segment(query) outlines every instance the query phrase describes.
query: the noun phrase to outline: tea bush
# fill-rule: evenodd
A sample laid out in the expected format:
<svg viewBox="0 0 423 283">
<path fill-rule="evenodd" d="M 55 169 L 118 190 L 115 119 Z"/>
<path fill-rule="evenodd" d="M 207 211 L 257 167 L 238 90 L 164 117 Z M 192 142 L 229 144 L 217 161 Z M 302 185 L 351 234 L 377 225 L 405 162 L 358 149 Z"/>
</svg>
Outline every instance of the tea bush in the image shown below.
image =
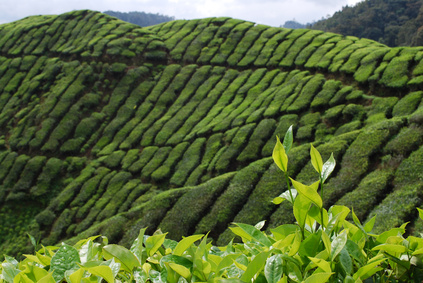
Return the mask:
<svg viewBox="0 0 423 283">
<path fill-rule="evenodd" d="M 305 185 L 289 177 L 288 156 L 293 140 L 290 127 L 282 143 L 278 139 L 272 156 L 276 165 L 282 172 L 279 183 L 286 183 L 285 192 L 272 200 L 276 204 L 282 204 L 285 208 L 291 206 L 296 224 L 285 224 L 265 232 L 261 231 L 265 225 L 264 221 L 254 225 L 235 223 L 229 230 L 243 241 L 237 244 L 231 241 L 225 246 L 216 246 L 208 242 L 208 235 L 198 234 L 186 237 L 178 242 L 167 239 L 167 234 L 158 229 L 152 236 L 147 236 L 148 228 L 141 228 L 147 224 L 157 225 L 161 217 L 163 226 L 181 223 L 180 231 L 192 231 L 192 226 L 216 191 L 225 187 L 224 183 L 231 181 L 228 191 L 236 189 L 238 175 L 227 174 L 214 179 L 186 193 L 187 189 L 169 191 L 132 210 L 131 214 L 138 214 L 138 220 L 132 227 L 134 241 L 128 243 L 131 248 L 109 243 L 106 237 L 95 236 L 84 239 L 80 236 L 58 246 L 40 246 L 33 236 L 29 236 L 36 254 L 24 254 L 25 259 L 20 262 L 6 255 L 0 270 L 1 280 L 7 282 L 83 282 L 87 281 L 126 282 L 206 282 L 358 282 L 420 282 L 423 278 L 423 268 L 421 261 L 423 246 L 423 237 L 405 236 L 405 225 L 380 232 L 373 232 L 381 221 L 395 219 L 387 218 L 376 221 L 376 217 L 369 218 L 363 225 L 354 211 L 342 205 L 334 205 L 326 209 L 322 197 L 326 182 L 337 164 L 332 154 L 325 163 L 318 150 L 311 145 L 310 153 L 312 167 L 318 174 L 317 182 Z M 119 238 L 127 219 L 121 215 L 116 215 L 102 224 L 91 227 L 90 232 L 104 232 L 112 240 Z M 58 239 L 63 232 L 69 233 L 75 228 L 65 219 L 71 219 L 75 212 L 66 208 L 55 223 L 50 236 L 51 240 Z M 185 209 L 185 203 L 196 201 L 198 209 L 191 215 L 193 219 L 180 220 L 178 211 Z M 263 164 L 257 163 L 244 170 L 247 174 L 243 179 L 267 170 L 271 159 L 266 159 Z M 52 217 L 46 212 L 37 216 L 39 223 L 50 223 Z M 221 216 L 227 208 L 222 206 L 211 220 L 224 221 Z M 362 182 L 364 189 L 377 179 L 370 176 Z M 165 217 L 159 210 L 173 205 L 173 209 Z M 404 195 L 398 189 L 393 197 L 403 199 Z M 210 234 L 220 227 L 212 224 Z M 220 237 L 234 237 L 227 231 Z M 423 210 L 418 209 L 420 216 L 423 222 Z M 413 206 L 408 202 L 400 202 L 404 206 Z M 242 198 L 231 193 L 233 200 Z M 255 182 L 253 177 L 247 182 Z M 146 210 L 156 212 L 146 214 Z M 204 191 L 208 197 L 204 198 Z"/>
</svg>

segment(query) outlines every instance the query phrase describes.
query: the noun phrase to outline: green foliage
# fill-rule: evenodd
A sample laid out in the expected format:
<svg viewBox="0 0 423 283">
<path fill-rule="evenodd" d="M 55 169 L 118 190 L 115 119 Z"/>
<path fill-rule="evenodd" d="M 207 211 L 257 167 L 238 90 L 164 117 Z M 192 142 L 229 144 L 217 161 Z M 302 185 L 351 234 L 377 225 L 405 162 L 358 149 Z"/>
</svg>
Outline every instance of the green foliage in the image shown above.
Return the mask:
<svg viewBox="0 0 423 283">
<path fill-rule="evenodd" d="M 358 218 L 362 221 L 364 221 L 370 212 L 371 208 L 378 204 L 379 200 L 388 192 L 391 180 L 393 179 L 393 168 L 388 167 L 381 170 L 376 170 L 366 176 L 353 191 L 346 194 L 342 197 L 335 203 L 338 205 L 344 205 L 353 208 Z"/>
<path fill-rule="evenodd" d="M 178 163 L 175 168 L 175 172 L 170 179 L 170 184 L 174 185 L 175 187 L 179 187 L 183 186 L 190 173 L 195 169 L 195 167 L 199 165 L 200 161 L 201 152 L 205 142 L 205 138 L 198 138 L 187 148 L 181 159 Z"/>
<path fill-rule="evenodd" d="M 389 46 L 421 46 L 421 34 L 418 29 L 418 23 L 421 16 L 420 8 L 422 3 L 419 1 L 413 0 L 407 3 L 394 1 L 382 2 L 362 2 L 353 6 L 346 6 L 329 18 L 321 20 L 313 24 L 312 28 L 347 35 L 352 35 L 361 38 L 367 38 L 378 41 Z"/>
<path fill-rule="evenodd" d="M 382 146 L 389 138 L 392 134 L 396 134 L 403 125 L 404 121 L 400 119 L 393 119 L 391 120 L 386 120 L 369 127 L 367 131 L 361 132 L 349 147 L 342 159 L 341 168 L 336 177 L 328 183 L 328 188 L 324 197 L 329 203 L 336 200 L 342 195 L 350 191 L 359 184 L 361 177 L 369 168 L 371 155 L 372 156 L 382 151 Z"/>
<path fill-rule="evenodd" d="M 408 94 L 404 97 L 398 101 L 398 102 L 394 107 L 392 111 L 392 115 L 395 116 L 404 116 L 413 113 L 420 103 L 422 98 L 423 92 L 419 91 L 417 92 L 412 92 Z"/>
<path fill-rule="evenodd" d="M 248 143 L 242 152 L 238 155 L 237 160 L 243 162 L 260 159 L 259 158 L 261 155 L 262 149 L 266 141 L 269 140 L 271 134 L 272 134 L 276 124 L 275 120 L 271 119 L 263 119 L 257 126 L 250 138 Z"/>
<path fill-rule="evenodd" d="M 230 144 L 222 154 L 218 160 L 217 160 L 215 168 L 218 172 L 222 172 L 227 169 L 234 160 L 242 150 L 244 146 L 246 140 L 252 132 L 254 127 L 257 126 L 254 124 L 249 124 L 239 129 L 234 137 L 231 141 L 225 141 Z"/>
<path fill-rule="evenodd" d="M 298 96 L 296 100 L 287 108 L 287 112 L 296 112 L 303 111 L 308 108 L 314 97 L 320 90 L 325 81 L 324 76 L 322 75 L 316 75 L 305 84 Z"/>
<path fill-rule="evenodd" d="M 227 188 L 218 198 L 205 217 L 203 217 L 196 227 L 195 233 L 211 232 L 210 236 L 216 240 L 218 240 L 222 243 L 226 242 L 229 239 L 220 239 L 219 236 L 232 220 L 238 207 L 240 207 L 247 199 L 251 191 L 269 165 L 269 160 L 261 160 L 252 163 L 244 169 L 237 172 L 231 180 Z"/>
<path fill-rule="evenodd" d="M 409 127 L 402 128 L 400 132 L 393 139 L 388 142 L 384 148 L 385 153 L 407 156 L 410 152 L 415 150 L 418 148 L 422 141 L 423 136 L 423 132 L 421 128 L 414 124 Z"/>
<path fill-rule="evenodd" d="M 144 166 L 148 163 L 157 151 L 158 149 L 158 147 L 153 146 L 151 147 L 147 147 L 142 150 L 139 156 L 139 159 L 132 164 L 128 169 L 131 173 L 136 173 L 141 171 Z"/>
<path fill-rule="evenodd" d="M 232 178 L 234 177 L 235 173 L 228 173 L 208 181 L 189 190 L 181 197 L 179 199 L 172 208 L 166 215 L 160 224 L 161 229 L 165 231 L 171 231 L 169 237 L 173 239 L 179 239 L 183 236 L 192 234 L 195 230 L 195 226 L 200 220 L 202 215 L 206 214 L 210 206 L 218 196 L 222 194 L 223 191 Z M 191 207 L 191 212 L 187 216 L 184 212 L 187 206 Z M 184 215 L 183 219 L 180 215 Z M 193 202 L 195 205 L 191 206 Z"/>
<path fill-rule="evenodd" d="M 397 56 L 391 60 L 384 71 L 382 76 L 379 82 L 384 85 L 391 87 L 399 88 L 400 87 L 404 87 L 409 79 L 408 76 L 409 71 L 408 70 L 410 62 L 413 60 L 415 53 L 411 52 L 415 50 L 403 50 L 399 56 Z"/>
<path fill-rule="evenodd" d="M 169 154 L 169 155 L 163 165 L 161 166 L 153 172 L 151 176 L 153 180 L 157 182 L 165 180 L 171 177 L 172 172 L 177 163 L 182 157 L 189 145 L 188 141 L 177 145 Z"/>
<path fill-rule="evenodd" d="M 310 282 L 329 282 L 336 280 L 361 282 L 366 279 L 379 282 L 384 282 L 391 279 L 412 282 L 423 274 L 420 267 L 411 263 L 420 258 L 422 238 L 412 236 L 404 237 L 405 225 L 375 234 L 383 221 L 375 221 L 375 216 L 363 224 L 352 210 L 352 223 L 346 220 L 351 210 L 344 205 L 335 205 L 326 210 L 322 201 L 324 183 L 333 171 L 336 163 L 333 155 L 324 163 L 319 152 L 311 145 L 310 155 L 312 165 L 317 172 L 319 181 L 308 186 L 291 179 L 293 189 L 289 188 L 289 178 L 287 184 L 292 195 L 282 194 L 273 202 L 290 202 L 297 224 L 285 224 L 272 229 L 270 233 L 261 232 L 265 222 L 259 222 L 254 226 L 235 222 L 230 229 L 243 243 L 230 243 L 225 246 L 217 247 L 207 243 L 208 235 L 200 234 L 186 237 L 178 242 L 165 238 L 176 236 L 157 231 L 151 236 L 146 236 L 147 228 L 142 228 L 135 233 L 130 248 L 108 243 L 108 238 L 97 236 L 79 240 L 72 246 L 64 243 L 59 247 L 50 246 L 37 250 L 35 239 L 29 236 L 36 250 L 35 255 L 27 254 L 21 263 L 6 255 L 1 270 L 4 280 L 53 281 L 79 282 L 83 280 L 129 281 L 133 278 L 144 281 L 159 279 L 168 282 L 199 280 L 232 280 L 277 282 L 290 280 Z M 180 223 L 175 232 L 182 235 L 192 230 L 200 215 L 209 202 L 230 182 L 230 186 L 223 196 L 238 187 L 238 174 L 225 175 L 190 190 L 179 190 L 179 194 L 159 198 L 162 208 L 176 203 L 160 224 L 164 227 Z M 358 189 L 357 194 L 370 185 L 376 194 L 385 187 L 393 171 L 388 168 L 364 179 Z M 113 240 L 121 233 L 125 217 L 118 215 L 105 222 L 104 231 Z M 246 172 L 251 178 L 251 173 L 265 171 L 272 159 L 254 164 Z M 180 214 L 194 198 L 196 202 L 195 212 L 181 222 Z M 39 223 L 48 223 L 54 216 L 50 211 L 37 216 Z M 154 201 L 132 210 L 133 214 L 143 215 L 144 208 L 151 210 Z M 59 218 L 54 225 L 54 234 L 63 229 L 66 218 Z M 283 142 L 288 152 L 293 133 L 288 131 Z M 393 197 L 410 196 L 409 191 L 395 191 Z M 62 212 L 68 219 L 73 215 L 69 209 Z M 401 202 L 403 208 L 411 207 L 414 203 Z M 275 151 L 285 151 L 284 146 L 276 145 Z M 225 208 L 216 215 L 221 222 Z M 143 217 L 135 226 L 145 224 Z M 214 225 L 210 236 L 220 227 Z M 388 203 L 383 202 L 378 211 Z M 354 197 L 351 193 L 344 198 Z M 198 229 L 205 224 L 200 222 Z M 396 221 L 392 216 L 389 221 Z"/>
<path fill-rule="evenodd" d="M 342 84 L 341 82 L 334 80 L 329 80 L 324 83 L 324 84 L 321 91 L 317 93 L 310 105 L 311 108 L 316 109 L 323 107 L 330 101 L 337 91 L 341 88 Z"/>
<path fill-rule="evenodd" d="M 27 231 L 47 245 L 74 237 L 73 241 L 101 233 L 113 240 L 129 246 L 142 227 L 147 226 L 149 234 L 162 227 L 174 240 L 193 233 L 198 229 L 205 233 L 213 226 L 212 238 L 225 245 L 233 238 L 228 226 L 232 220 L 253 225 L 262 220 L 269 220 L 263 228 L 268 231 L 281 224 L 293 224 L 302 212 L 298 205 L 293 212 L 288 200 L 277 207 L 268 200 L 288 190 L 285 174 L 279 174 L 270 160 L 276 136 L 281 137 L 293 123 L 290 133 L 297 138 L 286 156 L 280 155 L 290 177 L 307 185 L 300 187 L 318 208 L 321 204 L 307 186 L 312 184 L 315 168 L 324 184 L 322 193 L 325 209 L 338 202 L 353 203 L 367 209 L 356 208 L 356 215 L 363 221 L 377 205 L 391 220 L 381 226 L 412 222 L 411 234 L 417 235 L 420 228 L 416 215 L 408 205 L 396 206 L 393 199 L 403 196 L 412 205 L 420 206 L 419 160 L 413 154 L 421 145 L 421 126 L 423 122 L 420 87 L 422 48 L 390 48 L 369 40 L 318 31 L 273 28 L 227 17 L 177 21 L 146 28 L 140 28 L 100 13 L 88 11 L 76 11 L 58 16 L 36 16 L 0 26 L 0 186 L 2 230 L 0 234 L 0 251 L 15 254 L 28 251 Z M 322 174 L 324 161 L 330 158 L 331 150 L 339 163 L 332 179 Z M 313 164 L 308 164 L 309 142 L 323 155 L 322 163 L 313 149 Z M 359 199 L 367 186 L 375 186 L 364 201 Z M 260 281 L 269 280 L 264 273 L 250 277 Z M 245 260 L 240 258 L 237 262 L 241 278 Z M 389 207 L 399 209 L 398 217 L 387 211 Z M 409 181 L 405 184 L 401 177 L 403 170 Z M 300 263 L 309 264 L 310 258 L 302 258 Z M 254 180 L 249 184 L 242 182 L 242 178 Z M 332 281 L 345 281 L 343 275 Z M 17 204 L 28 209 L 14 209 Z M 216 224 L 218 214 L 223 220 Z M 215 206 L 214 214 L 207 216 Z"/>
<path fill-rule="evenodd" d="M 48 192 L 50 196 L 55 196 L 55 185 L 57 184 L 62 167 L 63 162 L 59 159 L 55 158 L 49 158 L 46 163 L 37 179 L 35 186 L 31 187 L 30 193 L 36 197 L 41 196 L 45 197 Z"/>
<path fill-rule="evenodd" d="M 145 165 L 142 169 L 141 173 L 141 177 L 145 179 L 148 179 L 154 171 L 162 165 L 168 156 L 172 149 L 171 147 L 162 147 L 157 150 L 151 160 L 147 163 Z M 142 153 L 139 162 L 144 157 Z"/>
</svg>

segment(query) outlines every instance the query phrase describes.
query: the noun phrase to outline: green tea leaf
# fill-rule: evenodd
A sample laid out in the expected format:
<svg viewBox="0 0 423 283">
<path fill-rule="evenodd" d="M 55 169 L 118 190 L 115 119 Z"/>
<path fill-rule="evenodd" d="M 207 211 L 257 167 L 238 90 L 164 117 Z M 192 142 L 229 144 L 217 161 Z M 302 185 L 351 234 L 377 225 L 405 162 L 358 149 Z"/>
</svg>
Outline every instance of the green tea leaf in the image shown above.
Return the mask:
<svg viewBox="0 0 423 283">
<path fill-rule="evenodd" d="M 273 204 L 278 205 L 282 203 L 282 202 L 286 199 L 280 196 L 276 197 L 272 200 L 272 202 Z"/>
<path fill-rule="evenodd" d="M 376 215 L 373 217 L 368 221 L 366 223 L 363 228 L 364 228 L 365 231 L 369 233 L 371 232 L 374 226 L 376 219 Z"/>
<path fill-rule="evenodd" d="M 280 255 L 273 255 L 266 260 L 266 262 L 264 270 L 265 277 L 268 283 L 277 283 L 281 278 L 283 273 L 282 262 Z"/>
<path fill-rule="evenodd" d="M 140 264 L 143 264 L 145 260 L 143 257 L 144 245 L 143 247 L 144 236 L 146 229 L 147 228 L 143 228 L 142 230 L 141 228 L 138 236 L 134 241 L 130 248 L 130 250 L 137 258 Z"/>
<path fill-rule="evenodd" d="M 293 185 L 298 192 L 310 201 L 320 208 L 322 208 L 322 200 L 320 196 L 315 189 L 312 188 L 319 184 L 319 182 L 315 182 L 315 183 L 309 186 L 307 186 L 301 183 L 294 180 L 295 179 L 290 178 Z"/>
<path fill-rule="evenodd" d="M 382 244 L 377 246 L 376 246 L 371 249 L 374 250 L 382 250 L 391 253 L 404 253 L 408 250 L 407 249 L 405 246 L 396 244 Z"/>
<path fill-rule="evenodd" d="M 311 201 L 302 194 L 299 194 L 296 199 L 294 203 L 293 210 L 293 212 L 298 224 L 301 226 L 299 227 L 305 227 L 306 219 L 308 215 L 307 213 L 309 208 L 311 204 Z"/>
<path fill-rule="evenodd" d="M 287 200 L 293 204 L 298 193 L 295 189 L 291 188 L 291 191 L 287 190 L 281 194 L 277 197 L 272 200 L 273 203 L 277 205 L 281 203 L 285 200 Z M 292 199 L 291 197 L 292 194 Z"/>
<path fill-rule="evenodd" d="M 347 241 L 348 237 L 348 232 L 347 230 L 343 230 L 341 234 L 340 234 L 332 241 L 331 246 L 330 260 L 333 261 L 336 257 L 341 251 L 344 247 Z"/>
<path fill-rule="evenodd" d="M 167 233 L 163 234 L 160 234 L 151 236 L 146 239 L 145 244 L 147 251 L 148 256 L 151 256 L 155 254 L 156 252 L 161 246 L 163 244 Z"/>
<path fill-rule="evenodd" d="M 358 270 L 353 276 L 353 278 L 357 280 L 359 278 L 362 280 L 364 280 L 371 276 L 380 270 L 382 269 L 376 268 L 379 264 L 386 260 L 386 258 L 378 260 L 377 260 L 366 265 L 358 269 Z"/>
<path fill-rule="evenodd" d="M 273 152 L 272 156 L 274 161 L 279 168 L 284 172 L 288 171 L 287 170 L 288 162 L 288 157 L 285 150 L 284 146 L 281 143 L 279 139 L 279 137 L 277 137 L 277 141 L 275 146 Z"/>
<path fill-rule="evenodd" d="M 246 282 L 250 282 L 253 277 L 259 272 L 262 270 L 266 263 L 266 261 L 270 252 L 271 251 L 266 251 L 268 252 L 262 252 L 254 257 L 254 258 L 248 265 L 246 270 L 243 275 L 242 274 L 241 280 Z"/>
<path fill-rule="evenodd" d="M 80 259 L 79 255 L 78 250 L 71 246 L 66 244 L 62 244 L 62 245 L 52 258 L 50 265 L 50 269 L 53 270 L 53 275 L 55 280 L 58 281 L 63 280 L 65 271 L 79 268 L 77 263 L 80 263 Z"/>
<path fill-rule="evenodd" d="M 121 269 L 122 269 L 128 272 L 132 272 L 132 271 L 135 267 L 140 266 L 140 265 L 136 256 L 127 249 L 122 246 L 112 244 L 103 247 L 103 257 L 107 260 L 114 258 L 116 262 L 121 263 Z"/>
<path fill-rule="evenodd" d="M 311 162 L 316 171 L 318 172 L 319 176 L 322 176 L 323 162 L 322 158 L 320 154 L 315 147 L 311 144 L 310 154 L 311 158 Z"/>
<path fill-rule="evenodd" d="M 289 256 L 294 256 L 298 251 L 300 247 L 302 241 L 302 237 L 300 231 L 297 230 L 295 234 L 294 240 L 292 244 L 288 253 Z"/>
<path fill-rule="evenodd" d="M 14 279 L 16 275 L 17 275 L 22 271 L 18 269 L 13 265 L 14 264 L 8 262 L 4 262 L 3 264 L 2 262 L 2 274 L 4 278 L 7 282 L 13 282 Z"/>
<path fill-rule="evenodd" d="M 7 255 L 5 255 L 4 254 L 5 262 L 10 263 L 16 267 L 18 267 L 19 263 L 16 259 Z"/>
<path fill-rule="evenodd" d="M 339 262 L 340 262 L 342 267 L 347 274 L 351 275 L 353 270 L 353 263 L 351 258 L 346 248 L 342 249 L 339 255 Z"/>
<path fill-rule="evenodd" d="M 316 256 L 317 252 L 318 251 L 321 238 L 321 230 L 316 233 L 313 233 L 309 235 L 302 241 L 300 246 L 299 253 L 301 256 L 312 257 Z"/>
<path fill-rule="evenodd" d="M 336 162 L 333 156 L 333 153 L 331 153 L 331 155 L 329 159 L 323 164 L 320 178 L 321 176 L 322 183 L 324 183 L 329 176 L 333 171 L 336 165 Z"/>
<path fill-rule="evenodd" d="M 160 261 L 160 265 L 164 267 L 164 263 L 169 263 L 171 262 L 176 264 L 181 265 L 189 269 L 192 268 L 193 264 L 193 262 L 189 259 L 185 257 L 179 256 L 172 254 L 168 254 L 170 255 L 163 256 Z"/>
<path fill-rule="evenodd" d="M 308 215 L 313 219 L 319 223 L 319 224 L 325 226 L 323 227 L 328 227 L 329 217 L 327 210 L 323 208 L 321 208 L 321 209 L 316 206 L 312 206 L 309 210 L 309 211 Z M 323 225 L 322 222 L 322 211 L 323 213 Z"/>
<path fill-rule="evenodd" d="M 327 282 L 333 273 L 315 273 L 305 279 L 303 282 L 306 283 L 322 283 Z"/>
<path fill-rule="evenodd" d="M 85 271 L 83 268 L 81 268 L 71 274 L 69 277 L 69 278 L 71 281 L 71 283 L 77 283 L 81 282 L 82 279 Z"/>
<path fill-rule="evenodd" d="M 37 242 L 33 236 L 28 233 L 27 234 L 28 236 L 32 245 L 33 245 L 34 249 L 37 249 Z"/>
<path fill-rule="evenodd" d="M 28 279 L 34 282 L 38 282 L 50 273 L 46 270 L 42 268 L 32 264 L 27 264 L 23 267 L 26 268 L 19 274 L 14 278 L 14 282 L 20 282 L 19 280 L 27 281 L 27 279 Z M 48 280 L 48 277 L 44 279 L 44 280 Z M 54 278 L 52 282 L 55 282 Z M 50 274 L 53 275 L 51 272 Z"/>
<path fill-rule="evenodd" d="M 240 256 L 240 254 L 229 254 L 224 257 L 223 258 L 219 264 L 217 268 L 218 271 L 220 271 L 229 266 L 234 262 L 234 260 Z"/>
<path fill-rule="evenodd" d="M 314 264 L 320 268 L 325 272 L 327 273 L 331 273 L 332 271 L 330 264 L 330 263 L 320 258 L 309 257 L 309 258 Z"/>
<path fill-rule="evenodd" d="M 34 283 L 34 281 L 28 278 L 28 277 L 23 271 L 21 272 L 15 276 L 14 281 L 13 279 L 13 283 Z"/>
<path fill-rule="evenodd" d="M 293 126 L 291 125 L 288 129 L 284 137 L 283 146 L 285 150 L 286 154 L 288 154 L 292 146 L 293 142 L 293 129 L 292 131 Z"/>
<path fill-rule="evenodd" d="M 263 244 L 264 245 L 268 247 L 269 247 L 273 244 L 271 242 L 265 234 L 261 231 L 255 227 L 251 225 L 239 223 L 234 223 L 235 225 L 239 227 L 239 229 L 236 228 L 238 227 L 230 227 L 233 233 L 234 233 L 244 239 L 246 239 L 249 241 L 253 240 Z"/>
<path fill-rule="evenodd" d="M 264 220 L 259 222 L 255 225 L 253 226 L 258 229 L 259 230 L 260 230 L 265 226 L 266 220 Z"/>
<path fill-rule="evenodd" d="M 114 276 L 112 271 L 110 267 L 108 266 L 100 265 L 102 266 L 96 266 L 88 268 L 85 269 L 92 274 L 100 277 L 104 279 L 109 283 L 114 282 Z"/>
<path fill-rule="evenodd" d="M 380 234 L 376 239 L 376 243 L 377 242 L 381 244 L 386 243 L 387 239 L 390 237 L 394 236 L 403 235 L 405 232 L 405 228 L 401 227 L 397 227 L 399 228 L 393 228 Z"/>
<path fill-rule="evenodd" d="M 82 265 L 83 264 L 95 258 L 95 250 L 93 246 L 93 242 L 90 240 L 89 240 L 80 248 L 79 253 L 81 261 Z"/>
<path fill-rule="evenodd" d="M 212 270 L 211 269 L 211 264 L 208 262 L 200 258 L 198 258 L 194 260 L 194 265 L 193 274 L 201 279 L 201 281 L 207 281 L 207 279 L 209 276 Z"/>
<path fill-rule="evenodd" d="M 322 233 L 322 240 L 323 242 L 328 255 L 331 255 L 332 251 L 331 252 L 332 246 L 329 236 L 328 236 L 324 230 Z"/>
<path fill-rule="evenodd" d="M 284 224 L 272 229 L 270 229 L 271 232 L 274 236 L 277 241 L 280 240 L 284 239 L 287 236 L 294 233 L 299 229 L 298 225 L 292 224 Z"/>
<path fill-rule="evenodd" d="M 419 208 L 417 208 L 419 215 L 419 216 L 423 221 L 423 210 Z"/>
<path fill-rule="evenodd" d="M 286 268 L 288 275 L 289 278 L 295 282 L 301 282 L 302 280 L 303 279 L 301 270 L 298 265 L 291 261 L 290 261 L 288 262 L 287 263 L 287 268 Z"/>
<path fill-rule="evenodd" d="M 181 256 L 184 252 L 187 249 L 194 243 L 199 240 L 204 236 L 204 234 L 200 234 L 198 235 L 194 235 L 187 237 L 184 238 L 178 243 L 173 252 L 174 255 Z"/>
<path fill-rule="evenodd" d="M 57 281 L 55 281 L 52 273 L 47 273 L 45 276 L 37 280 L 37 283 L 54 283 Z"/>
<path fill-rule="evenodd" d="M 350 209 L 344 206 L 335 205 L 330 208 L 328 213 L 332 216 L 328 217 L 330 219 L 326 227 L 326 231 L 330 234 L 333 230 L 337 231 L 343 224 L 345 219 L 349 213 Z"/>
<path fill-rule="evenodd" d="M 207 251 L 207 233 L 203 238 L 196 250 L 194 254 L 193 263 L 193 269 L 192 273 L 203 281 L 207 281 L 209 275 L 211 271 L 211 265 L 210 263 L 206 261 L 208 252 Z"/>
<path fill-rule="evenodd" d="M 187 279 L 191 276 L 191 273 L 189 269 L 182 265 L 177 264 L 175 263 L 169 262 L 169 265 L 171 269 L 172 269 L 181 276 Z"/>
<path fill-rule="evenodd" d="M 346 244 L 345 247 L 347 250 L 350 256 L 362 265 L 363 265 L 366 259 L 363 255 L 363 251 L 358 245 L 358 244 L 348 239 Z"/>
<path fill-rule="evenodd" d="M 113 276 L 116 277 L 120 270 L 121 264 L 117 262 L 115 262 L 114 258 L 111 259 L 106 261 L 100 264 L 102 265 L 109 266 L 113 273 Z"/>
</svg>

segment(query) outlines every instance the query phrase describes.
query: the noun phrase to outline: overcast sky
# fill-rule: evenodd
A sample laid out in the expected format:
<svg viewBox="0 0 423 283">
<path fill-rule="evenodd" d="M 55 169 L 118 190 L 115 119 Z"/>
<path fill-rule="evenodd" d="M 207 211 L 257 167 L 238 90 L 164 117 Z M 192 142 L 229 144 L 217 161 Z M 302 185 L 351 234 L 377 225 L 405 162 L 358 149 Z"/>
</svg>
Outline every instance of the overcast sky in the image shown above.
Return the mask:
<svg viewBox="0 0 423 283">
<path fill-rule="evenodd" d="M 27 16 L 34 15 L 59 14 L 74 10 L 87 9 L 104 12 L 103 11 L 110 10 L 123 12 L 136 11 L 140 11 L 152 13 L 157 13 L 169 16 L 173 16 L 177 19 L 187 19 L 202 18 L 216 16 L 227 16 L 272 26 L 279 26 L 290 20 L 295 20 L 301 23 L 305 23 L 318 20 L 339 10 L 344 6 L 348 5 L 350 6 L 363 0 L 0 0 L 0 24 L 18 20 Z"/>
</svg>

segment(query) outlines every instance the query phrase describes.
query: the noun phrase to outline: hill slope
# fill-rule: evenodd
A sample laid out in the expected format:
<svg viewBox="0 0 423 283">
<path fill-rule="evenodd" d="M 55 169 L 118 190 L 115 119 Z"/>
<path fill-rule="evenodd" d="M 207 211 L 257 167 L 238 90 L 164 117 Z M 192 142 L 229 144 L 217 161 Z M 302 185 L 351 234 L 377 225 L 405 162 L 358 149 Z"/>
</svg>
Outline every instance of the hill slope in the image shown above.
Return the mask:
<svg viewBox="0 0 423 283">
<path fill-rule="evenodd" d="M 362 221 L 376 213 L 380 216 L 376 230 L 410 221 L 411 232 L 423 230 L 416 220 L 415 206 L 421 206 L 423 119 L 422 93 L 423 73 L 423 48 L 389 48 L 374 41 L 311 30 L 294 30 L 269 27 L 229 18 L 214 18 L 166 23 L 148 28 L 141 28 L 97 12 L 78 11 L 56 16 L 39 16 L 0 26 L 0 182 L 1 220 L 0 241 L 3 254 L 24 251 L 28 243 L 26 231 L 43 238 L 44 245 L 100 233 L 123 245 L 132 241 L 141 227 L 148 227 L 149 234 L 160 228 L 176 239 L 188 234 L 212 231 L 210 235 L 218 243 L 227 242 L 232 236 L 226 227 L 233 221 L 254 224 L 266 218 L 268 228 L 294 220 L 289 205 L 274 206 L 270 201 L 286 189 L 281 174 L 271 160 L 276 135 L 282 135 L 292 123 L 295 128 L 295 146 L 289 154 L 291 175 L 306 183 L 316 179 L 308 159 L 309 143 L 313 142 L 326 160 L 333 151 L 338 164 L 336 171 L 328 182 L 324 197 L 326 205 L 337 203 L 352 206 Z"/>
</svg>

